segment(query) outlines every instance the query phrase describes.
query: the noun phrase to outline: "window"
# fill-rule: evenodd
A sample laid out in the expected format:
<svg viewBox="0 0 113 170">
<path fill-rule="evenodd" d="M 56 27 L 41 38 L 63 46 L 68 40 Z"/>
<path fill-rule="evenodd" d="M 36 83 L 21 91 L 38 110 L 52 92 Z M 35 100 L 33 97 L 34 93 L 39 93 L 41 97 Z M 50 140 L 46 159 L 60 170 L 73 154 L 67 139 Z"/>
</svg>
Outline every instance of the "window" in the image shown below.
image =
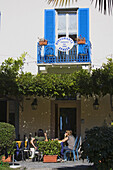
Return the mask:
<svg viewBox="0 0 113 170">
<path fill-rule="evenodd" d="M 15 126 L 15 101 L 11 100 L 9 102 L 9 123 Z"/>
<path fill-rule="evenodd" d="M 58 15 L 58 30 L 57 28 L 58 34 L 58 38 L 63 37 L 61 36 L 66 36 L 72 38 L 75 42 L 75 38 L 77 37 L 77 14 L 76 12 L 68 11 L 64 11 L 60 12 L 59 10 Z"/>
<path fill-rule="evenodd" d="M 63 37 L 71 37 L 69 38 L 73 39 L 74 42 L 76 42 L 77 34 L 77 13 L 76 9 L 70 10 L 68 10 L 64 11 L 59 9 L 57 12 L 58 18 L 57 16 L 58 20 L 57 36 L 58 38 Z M 68 52 L 63 52 L 58 50 L 58 60 L 61 62 L 66 62 L 66 57 L 67 59 L 66 55 L 69 55 L 68 61 L 71 60 L 69 61 L 74 61 L 75 59 L 75 58 L 77 51 L 77 47 L 75 44 L 72 49 Z"/>
</svg>

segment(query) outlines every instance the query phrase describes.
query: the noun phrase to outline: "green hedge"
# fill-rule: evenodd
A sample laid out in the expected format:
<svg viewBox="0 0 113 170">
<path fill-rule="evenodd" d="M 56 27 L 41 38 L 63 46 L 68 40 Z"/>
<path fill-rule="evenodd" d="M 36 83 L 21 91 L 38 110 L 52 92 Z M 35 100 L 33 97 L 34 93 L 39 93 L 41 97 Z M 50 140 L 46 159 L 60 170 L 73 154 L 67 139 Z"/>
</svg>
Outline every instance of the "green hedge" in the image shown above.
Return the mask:
<svg viewBox="0 0 113 170">
<path fill-rule="evenodd" d="M 15 140 L 15 127 L 12 125 L 8 123 L 0 122 L 0 155 L 4 154 L 7 149 L 7 153 L 9 154 L 12 154 L 14 152 Z"/>
</svg>

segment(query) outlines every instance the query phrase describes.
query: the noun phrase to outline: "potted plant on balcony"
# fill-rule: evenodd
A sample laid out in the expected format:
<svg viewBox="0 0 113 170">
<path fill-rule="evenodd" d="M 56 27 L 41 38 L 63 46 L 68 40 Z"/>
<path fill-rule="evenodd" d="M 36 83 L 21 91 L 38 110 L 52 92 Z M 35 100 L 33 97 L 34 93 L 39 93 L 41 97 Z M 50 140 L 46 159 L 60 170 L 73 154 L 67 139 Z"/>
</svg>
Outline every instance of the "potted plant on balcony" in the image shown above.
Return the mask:
<svg viewBox="0 0 113 170">
<path fill-rule="evenodd" d="M 43 152 L 43 162 L 57 162 L 57 156 L 59 156 L 61 151 L 61 145 L 58 141 L 54 141 L 48 140 L 50 141 L 45 142 L 47 141 L 38 142 L 38 149 L 42 154 Z"/>
<path fill-rule="evenodd" d="M 48 41 L 43 38 L 42 38 L 40 39 L 39 40 L 39 44 L 40 46 L 44 45 L 48 45 L 47 44 Z"/>
<path fill-rule="evenodd" d="M 76 39 L 77 40 L 77 44 L 85 44 L 86 42 L 85 37 L 83 37 L 80 35 L 81 36 Z"/>
</svg>

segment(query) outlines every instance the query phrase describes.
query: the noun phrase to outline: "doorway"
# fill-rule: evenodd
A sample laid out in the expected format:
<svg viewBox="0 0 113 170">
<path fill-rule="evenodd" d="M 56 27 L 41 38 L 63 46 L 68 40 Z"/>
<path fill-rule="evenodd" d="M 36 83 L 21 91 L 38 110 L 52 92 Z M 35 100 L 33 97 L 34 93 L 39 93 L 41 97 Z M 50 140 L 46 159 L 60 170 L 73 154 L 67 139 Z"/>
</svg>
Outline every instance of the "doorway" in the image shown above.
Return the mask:
<svg viewBox="0 0 113 170">
<path fill-rule="evenodd" d="M 50 125 L 51 135 L 50 133 L 51 138 L 57 138 L 62 139 L 60 138 L 64 137 L 65 130 L 72 130 L 74 136 L 80 136 L 81 134 L 81 100 L 53 100 L 55 101 L 51 101 L 51 120 Z"/>
<path fill-rule="evenodd" d="M 65 131 L 68 130 L 72 130 L 74 136 L 76 137 L 76 108 L 60 108 L 59 123 L 59 135 L 60 139 L 63 139 L 64 137 Z"/>
<path fill-rule="evenodd" d="M 10 101 L 2 100 L 0 102 L 0 122 L 10 123 L 10 124 L 14 125 L 16 133 L 16 138 L 18 137 L 19 131 L 19 107 L 18 103 L 14 100 L 8 100 Z"/>
<path fill-rule="evenodd" d="M 0 101 L 0 122 L 7 122 L 7 101 Z"/>
</svg>

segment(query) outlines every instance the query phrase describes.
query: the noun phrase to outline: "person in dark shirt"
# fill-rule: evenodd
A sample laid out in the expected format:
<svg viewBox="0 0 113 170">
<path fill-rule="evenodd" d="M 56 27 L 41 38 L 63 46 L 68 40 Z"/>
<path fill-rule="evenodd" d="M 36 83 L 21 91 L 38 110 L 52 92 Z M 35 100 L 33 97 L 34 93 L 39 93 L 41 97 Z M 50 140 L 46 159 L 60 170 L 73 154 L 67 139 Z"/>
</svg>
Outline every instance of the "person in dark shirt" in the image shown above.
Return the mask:
<svg viewBox="0 0 113 170">
<path fill-rule="evenodd" d="M 37 141 L 41 142 L 42 141 L 48 141 L 47 136 L 47 134 L 42 131 L 44 130 L 40 129 L 38 131 L 38 136 L 36 136 L 36 137 L 31 139 L 31 143 L 32 145 L 35 149 L 36 151 L 37 149 Z M 36 141 L 35 143 L 33 142 Z"/>
</svg>

